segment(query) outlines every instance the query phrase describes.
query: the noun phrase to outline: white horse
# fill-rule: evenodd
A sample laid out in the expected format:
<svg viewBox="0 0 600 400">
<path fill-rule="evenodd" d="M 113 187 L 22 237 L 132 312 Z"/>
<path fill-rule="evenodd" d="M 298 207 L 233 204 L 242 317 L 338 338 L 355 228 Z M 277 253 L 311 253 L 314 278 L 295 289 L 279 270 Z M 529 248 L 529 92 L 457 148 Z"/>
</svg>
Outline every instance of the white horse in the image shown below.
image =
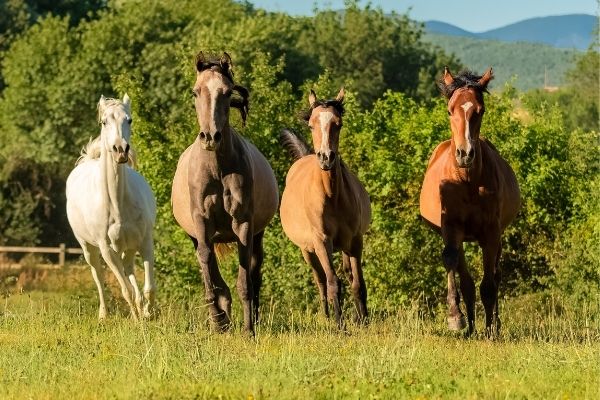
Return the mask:
<svg viewBox="0 0 600 400">
<path fill-rule="evenodd" d="M 102 126 L 100 136 L 88 143 L 66 183 L 67 211 L 68 219 L 75 236 L 83 250 L 85 259 L 89 265 L 99 293 L 99 319 L 105 319 L 107 311 L 104 294 L 104 268 L 101 264 L 100 254 L 115 275 L 121 287 L 122 294 L 129 306 L 133 318 L 137 320 L 138 316 L 151 317 L 154 312 L 155 294 L 153 244 L 153 228 L 156 216 L 156 202 L 151 188 L 142 176 L 134 170 L 135 156 L 130 149 L 131 121 L 130 100 L 126 93 L 123 100 L 100 98 L 98 105 L 98 119 Z M 134 274 L 134 260 L 136 252 L 140 252 L 145 270 L 144 301 L 140 293 Z"/>
</svg>

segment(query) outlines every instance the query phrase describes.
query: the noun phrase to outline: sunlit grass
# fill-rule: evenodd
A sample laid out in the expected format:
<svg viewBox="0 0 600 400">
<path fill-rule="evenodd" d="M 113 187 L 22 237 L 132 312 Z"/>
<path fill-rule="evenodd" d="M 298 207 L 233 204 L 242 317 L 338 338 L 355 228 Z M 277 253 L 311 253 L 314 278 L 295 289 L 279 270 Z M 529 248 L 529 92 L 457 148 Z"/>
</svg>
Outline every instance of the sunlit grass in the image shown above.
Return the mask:
<svg viewBox="0 0 600 400">
<path fill-rule="evenodd" d="M 598 398 L 600 394 L 600 322 L 597 303 L 571 309 L 558 298 L 537 296 L 502 301 L 503 335 L 494 342 L 479 334 L 469 339 L 446 331 L 443 314 L 433 316 L 416 306 L 396 309 L 393 313 L 373 313 L 371 324 L 365 327 L 349 325 L 346 333 L 338 331 L 333 324 L 312 312 L 285 307 L 265 300 L 262 320 L 253 339 L 241 333 L 239 312 L 233 317 L 237 322 L 230 333 L 220 334 L 210 331 L 205 308 L 200 299 L 193 298 L 184 304 L 172 303 L 161 304 L 161 316 L 155 321 L 137 324 L 127 318 L 123 307 L 113 300 L 113 314 L 104 324 L 96 322 L 97 299 L 90 283 L 64 291 L 26 291 L 5 297 L 0 305 L 0 398 L 250 398 L 437 398 Z"/>
</svg>

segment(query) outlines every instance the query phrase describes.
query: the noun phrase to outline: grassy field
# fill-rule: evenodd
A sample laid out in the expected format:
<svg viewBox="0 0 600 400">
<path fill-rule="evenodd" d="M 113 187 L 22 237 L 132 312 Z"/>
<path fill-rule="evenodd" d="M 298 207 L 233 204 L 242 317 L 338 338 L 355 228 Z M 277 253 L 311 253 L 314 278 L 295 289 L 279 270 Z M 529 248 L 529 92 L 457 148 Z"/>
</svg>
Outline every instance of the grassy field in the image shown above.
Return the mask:
<svg viewBox="0 0 600 400">
<path fill-rule="evenodd" d="M 421 315 L 416 307 L 399 309 L 393 314 L 375 315 L 369 327 L 349 326 L 347 333 L 340 333 L 327 321 L 311 312 L 283 308 L 273 303 L 266 305 L 255 340 L 244 336 L 237 325 L 231 333 L 219 334 L 210 331 L 202 302 L 198 298 L 186 304 L 161 304 L 162 312 L 158 320 L 137 325 L 119 311 L 125 309 L 113 300 L 113 315 L 102 324 L 96 321 L 97 301 L 89 273 L 85 270 L 74 276 L 58 275 L 54 282 L 11 294 L 6 288 L 0 306 L 0 399 L 23 398 L 140 398 L 145 399 L 260 398 L 373 399 L 404 398 L 524 398 L 559 399 L 600 398 L 600 319 L 597 306 L 570 309 L 556 299 L 526 298 L 505 300 L 502 304 L 504 334 L 493 342 L 480 336 L 470 339 L 446 332 L 443 315 Z M 62 279 L 70 281 L 68 290 L 56 290 Z M 236 321 L 242 319 L 238 311 Z"/>
</svg>

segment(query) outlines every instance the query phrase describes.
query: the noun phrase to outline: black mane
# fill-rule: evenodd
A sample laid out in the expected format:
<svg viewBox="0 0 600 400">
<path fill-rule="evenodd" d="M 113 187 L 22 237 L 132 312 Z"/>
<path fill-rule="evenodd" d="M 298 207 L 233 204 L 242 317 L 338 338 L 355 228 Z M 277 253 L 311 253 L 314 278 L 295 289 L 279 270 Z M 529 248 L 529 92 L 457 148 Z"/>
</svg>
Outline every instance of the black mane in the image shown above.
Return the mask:
<svg viewBox="0 0 600 400">
<path fill-rule="evenodd" d="M 234 84 L 234 77 L 233 73 L 232 68 L 225 69 L 221 64 L 219 58 L 214 58 L 216 59 L 211 59 L 201 63 L 197 63 L 197 71 L 200 72 L 210 69 L 219 73 L 225 76 Z"/>
<path fill-rule="evenodd" d="M 340 116 L 342 116 L 344 112 L 344 108 L 343 101 L 332 99 L 329 100 L 316 100 L 309 109 L 301 113 L 301 118 L 306 121 L 309 120 L 313 110 L 319 106 L 328 107 L 333 107 L 337 111 Z"/>
<path fill-rule="evenodd" d="M 481 95 L 485 92 L 489 93 L 486 86 L 481 85 L 479 81 L 482 77 L 469 70 L 462 70 L 455 76 L 453 76 L 453 82 L 447 86 L 443 77 L 437 82 L 438 87 L 444 96 L 449 99 L 456 90 L 463 87 L 472 88 L 476 90 Z"/>
</svg>

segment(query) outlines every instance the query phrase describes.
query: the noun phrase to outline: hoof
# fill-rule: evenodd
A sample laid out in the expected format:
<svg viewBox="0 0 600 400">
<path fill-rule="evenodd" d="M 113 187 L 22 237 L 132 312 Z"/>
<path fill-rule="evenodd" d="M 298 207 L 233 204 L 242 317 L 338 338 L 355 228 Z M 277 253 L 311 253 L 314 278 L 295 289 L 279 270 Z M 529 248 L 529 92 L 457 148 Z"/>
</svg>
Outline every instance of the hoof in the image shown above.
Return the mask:
<svg viewBox="0 0 600 400">
<path fill-rule="evenodd" d="M 466 320 L 464 316 L 460 315 L 461 316 L 448 317 L 447 320 L 448 324 L 448 328 L 452 331 L 459 331 L 463 330 L 466 326 Z"/>
</svg>

